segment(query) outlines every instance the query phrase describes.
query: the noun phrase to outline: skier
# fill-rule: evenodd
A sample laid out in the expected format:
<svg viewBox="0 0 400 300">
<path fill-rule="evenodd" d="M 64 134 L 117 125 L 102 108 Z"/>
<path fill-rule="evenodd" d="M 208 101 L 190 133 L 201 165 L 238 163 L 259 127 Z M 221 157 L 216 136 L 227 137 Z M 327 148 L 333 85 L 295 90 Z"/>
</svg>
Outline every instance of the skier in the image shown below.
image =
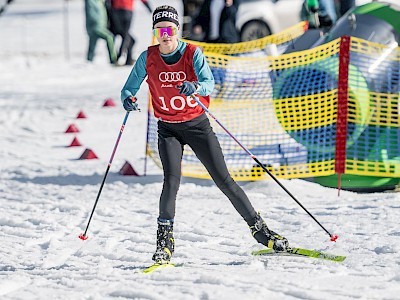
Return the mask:
<svg viewBox="0 0 400 300">
<path fill-rule="evenodd" d="M 180 41 L 177 35 L 180 28 L 177 11 L 172 6 L 164 5 L 156 8 L 153 13 L 153 33 L 160 45 L 151 46 L 139 56 L 121 92 L 121 100 L 126 111 L 138 110 L 138 105 L 135 96 L 146 76 L 152 98 L 152 102 L 155 117 L 158 118 L 158 146 L 164 174 L 163 190 L 160 196 L 156 250 L 152 258 L 156 263 L 168 263 L 174 251 L 173 227 L 174 223 L 176 197 L 180 183 L 181 173 L 181 162 L 184 145 L 189 145 L 208 171 L 215 183 L 228 198 L 239 213 L 250 227 L 251 233 L 258 242 L 277 251 L 283 251 L 287 249 L 288 243 L 287 239 L 269 229 L 260 214 L 256 212 L 245 193 L 231 177 L 228 171 L 219 142 L 203 109 L 199 104 L 190 97 L 194 93 L 207 108 L 210 101 L 210 95 L 214 87 L 214 78 L 204 56 L 199 48 L 191 44 Z"/>
</svg>

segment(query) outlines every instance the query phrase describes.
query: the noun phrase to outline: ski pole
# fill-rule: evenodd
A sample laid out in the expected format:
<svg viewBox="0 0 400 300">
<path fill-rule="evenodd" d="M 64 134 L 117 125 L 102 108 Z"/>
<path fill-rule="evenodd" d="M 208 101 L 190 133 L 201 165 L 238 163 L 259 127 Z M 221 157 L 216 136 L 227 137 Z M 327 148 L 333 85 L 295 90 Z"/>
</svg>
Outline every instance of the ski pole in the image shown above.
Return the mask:
<svg viewBox="0 0 400 300">
<path fill-rule="evenodd" d="M 338 239 L 338 235 L 333 235 L 314 217 L 293 195 L 263 164 L 258 160 L 256 156 L 241 143 L 236 138 L 209 110 L 193 93 L 191 97 L 210 115 L 222 128 L 248 155 L 266 172 L 267 172 L 270 177 L 293 199 L 315 222 L 330 236 L 330 240 L 334 242 Z"/>
<path fill-rule="evenodd" d="M 79 236 L 80 239 L 84 240 L 88 239 L 87 232 L 90 223 L 96 207 L 105 182 L 107 176 L 113 160 L 116 150 L 123 132 L 126 123 L 129 115 L 129 111 L 127 111 L 124 119 L 117 139 L 111 156 L 105 173 L 99 190 L 96 199 L 90 216 L 84 233 L 80 235 Z"/>
</svg>

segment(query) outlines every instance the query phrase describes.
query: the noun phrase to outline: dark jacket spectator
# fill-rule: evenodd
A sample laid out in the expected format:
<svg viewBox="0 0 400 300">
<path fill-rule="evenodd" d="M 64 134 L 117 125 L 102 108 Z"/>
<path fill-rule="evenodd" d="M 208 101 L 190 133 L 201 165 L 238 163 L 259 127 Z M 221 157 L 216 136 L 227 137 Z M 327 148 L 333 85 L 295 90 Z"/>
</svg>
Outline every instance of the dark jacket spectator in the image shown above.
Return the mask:
<svg viewBox="0 0 400 300">
<path fill-rule="evenodd" d="M 193 25 L 193 39 L 200 40 L 207 42 L 224 42 L 231 43 L 240 41 L 239 34 L 236 29 L 235 25 L 236 21 L 236 15 L 239 4 L 239 0 L 205 0 L 199 11 L 198 15 L 195 19 Z"/>
<path fill-rule="evenodd" d="M 224 43 L 235 43 L 240 42 L 240 35 L 236 27 L 236 16 L 239 5 L 239 0 L 225 0 L 225 6 L 221 13 L 219 25 L 219 42 Z"/>
<path fill-rule="evenodd" d="M 339 1 L 340 5 L 340 16 L 344 15 L 346 12 L 355 6 L 355 0 L 341 0 Z"/>
<path fill-rule="evenodd" d="M 135 62 L 132 56 L 132 52 L 135 41 L 134 37 L 129 33 L 130 29 L 133 18 L 134 4 L 134 0 L 107 0 L 108 2 L 110 26 L 109 27 L 111 32 L 115 35 L 121 35 L 122 41 L 117 56 L 117 60 L 126 55 L 126 61 L 123 63 L 126 65 L 131 65 Z M 150 13 L 153 11 L 146 0 L 140 0 L 146 6 Z"/>
<path fill-rule="evenodd" d="M 193 39 L 199 40 L 207 42 L 216 42 L 218 39 L 219 28 L 218 27 L 220 16 L 220 14 L 224 6 L 224 0 L 205 0 L 200 8 L 199 12 L 193 23 Z"/>
</svg>

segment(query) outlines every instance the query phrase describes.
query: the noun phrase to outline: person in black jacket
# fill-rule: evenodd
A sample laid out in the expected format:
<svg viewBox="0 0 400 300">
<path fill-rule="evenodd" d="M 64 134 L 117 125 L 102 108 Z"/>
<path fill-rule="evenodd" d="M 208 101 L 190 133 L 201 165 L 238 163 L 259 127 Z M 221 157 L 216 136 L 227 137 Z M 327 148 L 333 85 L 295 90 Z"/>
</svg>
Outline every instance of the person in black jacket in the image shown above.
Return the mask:
<svg viewBox="0 0 400 300">
<path fill-rule="evenodd" d="M 126 55 L 126 61 L 121 63 L 127 65 L 133 65 L 135 61 L 132 56 L 132 51 L 135 43 L 135 39 L 130 33 L 130 29 L 133 18 L 135 0 L 107 0 L 107 5 L 109 17 L 109 26 L 110 30 L 115 36 L 120 35 L 122 39 L 121 45 L 117 55 L 117 62 L 122 57 Z M 140 0 L 146 7 L 151 14 L 152 10 L 147 0 Z"/>
<path fill-rule="evenodd" d="M 240 2 L 239 0 L 225 0 L 225 6 L 222 11 L 220 16 L 219 29 L 219 42 L 224 43 L 236 43 L 240 42 L 240 36 L 239 32 L 236 28 L 236 17 L 238 9 Z"/>
<path fill-rule="evenodd" d="M 236 16 L 240 1 L 241 0 L 205 0 L 199 11 L 198 15 L 195 19 L 193 25 L 193 39 L 207 42 L 218 43 L 234 43 L 240 41 L 240 35 L 235 26 L 236 20 Z"/>
</svg>

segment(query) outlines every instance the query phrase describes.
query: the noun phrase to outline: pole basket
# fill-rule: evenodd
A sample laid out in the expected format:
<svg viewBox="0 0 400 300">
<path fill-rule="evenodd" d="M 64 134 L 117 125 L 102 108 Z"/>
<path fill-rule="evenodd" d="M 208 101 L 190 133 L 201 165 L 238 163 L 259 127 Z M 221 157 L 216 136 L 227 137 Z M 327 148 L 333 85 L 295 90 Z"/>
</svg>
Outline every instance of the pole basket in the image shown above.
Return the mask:
<svg viewBox="0 0 400 300">
<path fill-rule="evenodd" d="M 336 242 L 337 238 L 338 240 L 338 235 L 332 235 L 330 239 L 332 242 Z"/>
<path fill-rule="evenodd" d="M 87 240 L 88 238 L 89 237 L 83 234 L 80 234 L 79 237 L 81 240 Z"/>
</svg>

